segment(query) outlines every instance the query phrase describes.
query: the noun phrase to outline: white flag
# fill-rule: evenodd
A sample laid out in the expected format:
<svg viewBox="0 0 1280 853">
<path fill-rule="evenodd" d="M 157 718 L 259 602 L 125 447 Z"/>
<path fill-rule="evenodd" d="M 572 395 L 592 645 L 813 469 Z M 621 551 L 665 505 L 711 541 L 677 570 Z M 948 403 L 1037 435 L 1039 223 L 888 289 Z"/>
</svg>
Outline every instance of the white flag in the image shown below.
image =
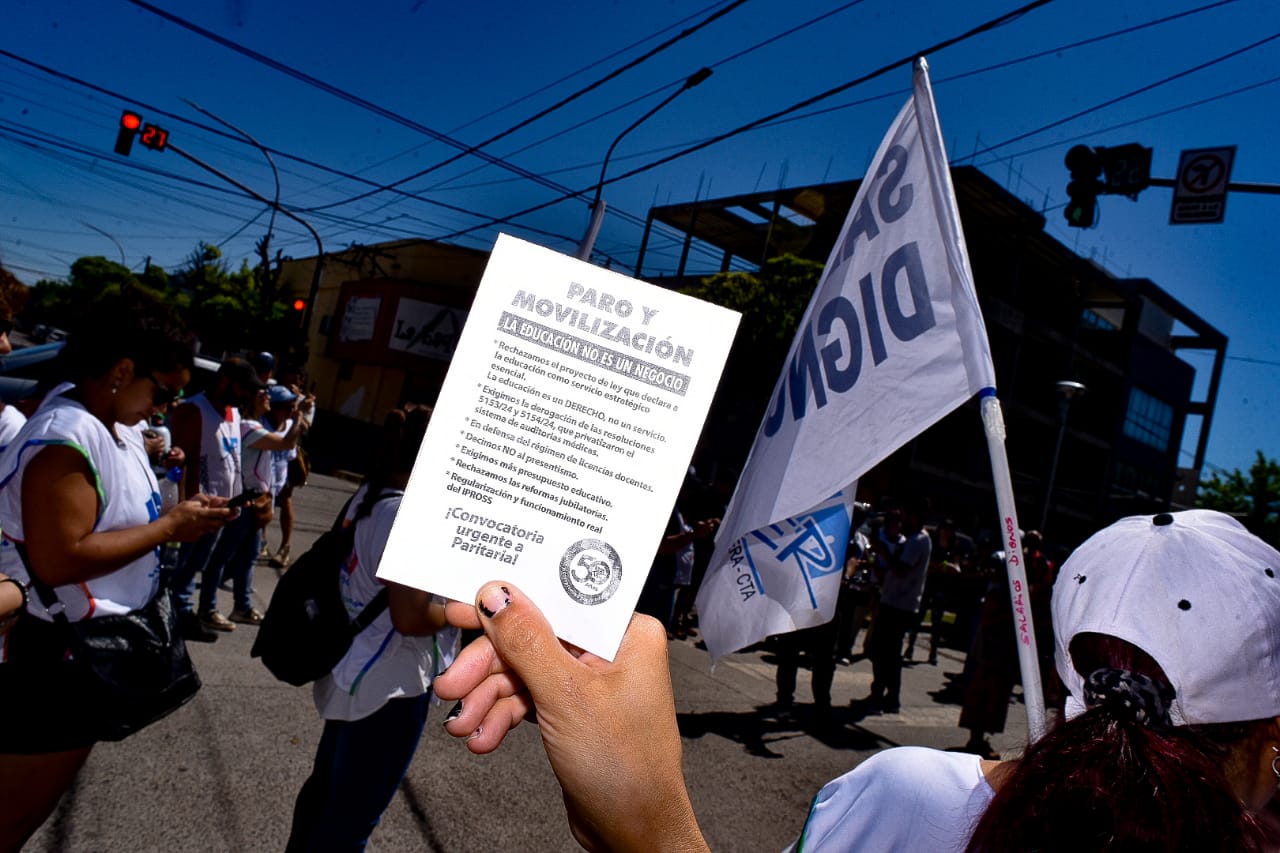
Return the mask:
<svg viewBox="0 0 1280 853">
<path fill-rule="evenodd" d="M 834 613 L 839 574 L 814 584 L 793 576 L 797 571 L 812 575 L 812 566 L 793 560 L 755 560 L 761 543 L 756 533 L 776 525 L 789 529 L 820 512 L 838 492 L 847 515 L 856 481 L 862 474 L 978 392 L 995 384 L 988 344 L 976 297 L 925 61 L 919 59 L 913 77 L 913 94 L 891 126 L 866 174 L 799 329 L 718 536 L 715 552 L 697 599 L 699 622 L 713 660 L 767 636 L 829 621 Z M 843 564 L 847 534 L 838 544 L 838 563 Z"/>
</svg>

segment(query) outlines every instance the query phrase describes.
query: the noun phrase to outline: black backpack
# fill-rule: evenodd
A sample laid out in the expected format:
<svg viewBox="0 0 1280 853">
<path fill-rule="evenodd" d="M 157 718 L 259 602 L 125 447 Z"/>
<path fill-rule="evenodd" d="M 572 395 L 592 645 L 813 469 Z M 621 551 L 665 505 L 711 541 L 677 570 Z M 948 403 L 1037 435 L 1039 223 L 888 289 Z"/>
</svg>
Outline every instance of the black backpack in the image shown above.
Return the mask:
<svg viewBox="0 0 1280 853">
<path fill-rule="evenodd" d="M 251 656 L 260 658 L 271 673 L 278 679 L 298 687 L 326 676 L 349 650 L 355 637 L 388 607 L 388 589 L 382 589 L 353 620 L 349 619 L 341 594 L 340 571 L 352 553 L 357 519 L 344 527 L 342 523 L 347 511 L 345 506 L 334 524 L 282 575 L 271 598 L 251 650 Z M 393 495 L 386 492 L 379 500 Z"/>
</svg>

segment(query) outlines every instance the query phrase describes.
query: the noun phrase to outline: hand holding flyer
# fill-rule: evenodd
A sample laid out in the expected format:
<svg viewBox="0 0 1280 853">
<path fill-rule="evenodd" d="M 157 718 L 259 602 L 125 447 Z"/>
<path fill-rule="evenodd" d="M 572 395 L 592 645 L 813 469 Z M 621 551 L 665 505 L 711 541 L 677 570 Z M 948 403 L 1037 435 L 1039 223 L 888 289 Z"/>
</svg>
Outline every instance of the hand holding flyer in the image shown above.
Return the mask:
<svg viewBox="0 0 1280 853">
<path fill-rule="evenodd" d="M 605 658 L 613 658 L 651 565 L 724 366 L 740 315 L 502 234 L 490 258 L 379 567 L 378 576 L 469 603 L 482 583 L 499 577 L 513 581 L 540 605 L 561 638 Z"/>
</svg>

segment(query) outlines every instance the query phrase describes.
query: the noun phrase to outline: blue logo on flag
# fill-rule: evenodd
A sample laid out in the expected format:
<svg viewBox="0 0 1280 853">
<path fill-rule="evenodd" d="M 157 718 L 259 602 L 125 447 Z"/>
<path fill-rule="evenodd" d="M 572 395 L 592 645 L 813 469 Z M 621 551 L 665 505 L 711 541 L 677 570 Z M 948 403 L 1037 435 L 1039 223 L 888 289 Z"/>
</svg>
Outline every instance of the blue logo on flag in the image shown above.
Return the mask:
<svg viewBox="0 0 1280 853">
<path fill-rule="evenodd" d="M 811 605 L 815 610 L 818 605 L 812 586 L 812 580 L 842 571 L 850 528 L 850 518 L 843 504 L 838 503 L 753 531 L 744 538 L 748 558 L 757 588 L 761 594 L 769 595 L 757 565 L 758 560 L 764 559 L 775 564 L 779 568 L 793 568 L 803 578 Z M 759 542 L 768 548 L 768 552 L 752 545 Z"/>
</svg>

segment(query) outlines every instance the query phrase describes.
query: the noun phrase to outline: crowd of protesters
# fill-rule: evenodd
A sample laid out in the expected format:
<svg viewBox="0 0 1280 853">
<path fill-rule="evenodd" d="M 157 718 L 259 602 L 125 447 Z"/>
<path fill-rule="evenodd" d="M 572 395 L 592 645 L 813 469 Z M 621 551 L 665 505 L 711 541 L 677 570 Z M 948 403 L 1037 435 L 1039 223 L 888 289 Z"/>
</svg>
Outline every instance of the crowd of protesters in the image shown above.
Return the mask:
<svg viewBox="0 0 1280 853">
<path fill-rule="evenodd" d="M 976 537 L 961 529 L 951 517 L 936 512 L 929 500 L 884 497 L 875 504 L 855 502 L 835 618 L 824 624 L 768 638 L 766 644 L 776 663 L 776 700 L 765 712 L 784 718 L 799 719 L 794 693 L 800 668 L 810 669 L 813 703 L 807 721 L 819 731 L 833 724 L 832 687 L 837 669 L 869 658 L 874 676 L 870 694 L 851 703 L 859 715 L 898 713 L 902 666 L 917 663 L 917 645 L 924 663 L 937 666 L 940 648 L 949 647 L 964 655 L 964 670 L 939 676 L 938 700 L 961 705 L 960 727 L 969 730 L 968 751 L 994 757 L 989 737 L 1004 731 L 1008 710 L 1020 679 L 1012 609 L 1005 579 L 1005 553 L 989 534 Z M 692 604 L 711 557 L 711 546 L 730 488 L 701 478 L 690 468 L 636 610 L 659 620 L 672 640 L 697 639 L 697 613 Z M 1048 706 L 1061 705 L 1061 686 L 1054 673 L 1048 602 L 1058 564 L 1048 556 L 1039 531 L 1026 531 L 1021 539 Z"/>
</svg>

